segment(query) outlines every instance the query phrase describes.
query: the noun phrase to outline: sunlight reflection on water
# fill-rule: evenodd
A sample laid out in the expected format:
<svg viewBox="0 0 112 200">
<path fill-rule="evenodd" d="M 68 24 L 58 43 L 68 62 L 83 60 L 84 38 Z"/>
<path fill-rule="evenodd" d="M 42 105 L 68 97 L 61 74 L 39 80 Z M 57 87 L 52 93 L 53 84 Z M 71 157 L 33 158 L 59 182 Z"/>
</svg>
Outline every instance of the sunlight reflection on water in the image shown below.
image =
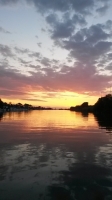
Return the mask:
<svg viewBox="0 0 112 200">
<path fill-rule="evenodd" d="M 111 199 L 112 197 L 112 127 L 112 123 L 107 123 L 97 117 L 92 114 L 86 115 L 68 111 L 29 111 L 31 112 L 7 113 L 1 116 L 0 125 L 0 195 L 1 199 L 17 200 L 44 199 L 68 199 L 87 200 L 91 199 L 95 200 Z"/>
</svg>

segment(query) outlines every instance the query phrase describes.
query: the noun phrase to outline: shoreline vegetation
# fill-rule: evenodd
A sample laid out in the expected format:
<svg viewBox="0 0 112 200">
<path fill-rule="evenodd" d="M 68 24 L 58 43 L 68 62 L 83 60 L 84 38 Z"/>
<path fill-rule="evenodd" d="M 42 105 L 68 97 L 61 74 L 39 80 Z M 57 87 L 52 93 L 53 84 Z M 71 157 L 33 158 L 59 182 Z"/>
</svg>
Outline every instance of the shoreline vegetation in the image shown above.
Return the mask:
<svg viewBox="0 0 112 200">
<path fill-rule="evenodd" d="M 88 117 L 89 113 L 92 113 L 93 114 L 95 118 L 98 123 L 99 127 L 103 127 L 105 128 L 106 126 L 107 131 L 111 131 L 112 129 L 112 95 L 110 94 L 107 95 L 98 99 L 96 103 L 93 105 L 88 105 L 88 102 L 85 102 L 81 105 L 73 107 L 70 107 L 70 111 L 73 111 L 82 113 L 83 116 Z"/>
<path fill-rule="evenodd" d="M 48 107 L 47 108 L 39 106 L 33 106 L 30 104 L 25 103 L 25 104 L 18 103 L 16 104 L 9 103 L 3 102 L 0 98 L 0 113 L 5 112 L 21 111 L 36 110 L 52 110 L 52 108 Z"/>
<path fill-rule="evenodd" d="M 48 107 L 37 106 L 33 106 L 30 104 L 25 103 L 25 104 L 18 103 L 16 104 L 9 103 L 3 102 L 0 98 L 0 113 L 9 112 L 20 111 L 37 110 L 68 110 L 77 112 L 86 113 L 92 113 L 97 115 L 97 114 L 101 115 L 102 114 L 112 114 L 112 96 L 111 94 L 107 94 L 106 96 L 99 98 L 97 102 L 93 105 L 89 105 L 88 102 L 85 102 L 80 105 L 75 106 L 71 106 L 69 109 L 65 109 L 59 108 L 59 109 Z"/>
<path fill-rule="evenodd" d="M 88 102 L 84 102 L 83 104 L 75 106 L 76 107 L 71 106 L 73 107 L 70 107 L 70 111 L 73 111 L 85 113 L 101 114 L 112 114 L 112 96 L 111 94 L 107 94 L 106 96 L 99 98 L 97 102 L 93 105 L 89 105 Z"/>
<path fill-rule="evenodd" d="M 9 103 L 3 102 L 0 98 L 0 113 L 9 112 L 13 112 L 18 111 L 18 112 L 22 111 L 37 110 L 68 110 L 70 109 L 55 108 L 47 107 L 37 106 L 33 106 L 30 104 L 25 103 L 25 104 L 18 103 L 16 104 Z"/>
</svg>

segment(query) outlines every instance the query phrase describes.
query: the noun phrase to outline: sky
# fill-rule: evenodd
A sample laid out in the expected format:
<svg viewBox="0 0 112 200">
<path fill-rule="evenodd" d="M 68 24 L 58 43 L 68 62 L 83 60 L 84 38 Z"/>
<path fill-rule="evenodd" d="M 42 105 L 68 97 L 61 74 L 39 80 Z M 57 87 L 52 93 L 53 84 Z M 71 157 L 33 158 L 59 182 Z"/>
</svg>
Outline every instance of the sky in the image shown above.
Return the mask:
<svg viewBox="0 0 112 200">
<path fill-rule="evenodd" d="M 93 105 L 97 100 L 100 97 L 111 92 L 112 86 L 112 4 L 112 0 L 0 0 L 0 97 L 3 101 L 15 103 L 19 102 L 23 103 L 27 103 L 38 106 L 67 107 L 78 105 L 86 101 Z"/>
</svg>

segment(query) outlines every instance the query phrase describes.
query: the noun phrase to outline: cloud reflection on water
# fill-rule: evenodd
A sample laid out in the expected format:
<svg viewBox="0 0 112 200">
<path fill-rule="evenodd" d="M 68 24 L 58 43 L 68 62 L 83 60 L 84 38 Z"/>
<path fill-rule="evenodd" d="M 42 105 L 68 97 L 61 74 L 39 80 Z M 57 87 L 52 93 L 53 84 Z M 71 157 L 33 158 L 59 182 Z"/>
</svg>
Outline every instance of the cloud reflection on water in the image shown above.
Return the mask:
<svg viewBox="0 0 112 200">
<path fill-rule="evenodd" d="M 107 133 L 106 129 L 99 129 L 98 124 L 93 115 L 91 114 L 85 117 L 79 113 L 72 113 L 68 111 L 35 111 L 28 113 L 7 113 L 2 119 L 0 123 L 0 139 L 1 137 L 0 146 L 0 188 L 2 191 L 2 195 L 6 196 L 13 193 L 13 198 L 24 199 L 31 199 L 31 195 L 28 195 L 30 190 L 34 198 L 32 199 L 66 199 L 89 200 L 90 197 L 96 200 L 101 197 L 103 199 L 109 195 L 112 195 L 110 189 L 112 186 L 112 172 L 111 168 L 112 164 L 112 143 L 110 135 L 111 131 Z M 18 196 L 14 191 L 18 192 L 20 196 Z M 6 195 L 4 191 L 8 191 Z M 58 190 L 59 196 L 57 193 Z"/>
</svg>

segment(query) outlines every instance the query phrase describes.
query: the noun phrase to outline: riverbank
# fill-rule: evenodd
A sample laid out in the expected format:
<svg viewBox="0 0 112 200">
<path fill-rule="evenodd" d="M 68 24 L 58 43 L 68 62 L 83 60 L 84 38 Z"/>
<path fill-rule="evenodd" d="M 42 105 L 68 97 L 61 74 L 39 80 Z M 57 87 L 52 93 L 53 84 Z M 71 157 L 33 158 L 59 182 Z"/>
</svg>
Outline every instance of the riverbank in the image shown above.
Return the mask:
<svg viewBox="0 0 112 200">
<path fill-rule="evenodd" d="M 14 112 L 18 111 L 16 112 L 22 111 L 37 110 L 51 110 L 53 109 L 49 107 L 45 108 L 47 107 L 37 106 L 33 106 L 30 104 L 25 103 L 25 104 L 18 103 L 16 104 L 9 103 L 3 102 L 0 98 L 0 113 L 9 112 Z"/>
<path fill-rule="evenodd" d="M 70 107 L 70 111 L 82 112 L 93 113 L 101 113 L 112 114 L 112 95 L 110 94 L 107 95 L 98 99 L 98 101 L 93 105 L 88 105 L 88 102 L 84 102 L 83 104 L 75 106 L 74 108 L 74 106 Z"/>
</svg>

